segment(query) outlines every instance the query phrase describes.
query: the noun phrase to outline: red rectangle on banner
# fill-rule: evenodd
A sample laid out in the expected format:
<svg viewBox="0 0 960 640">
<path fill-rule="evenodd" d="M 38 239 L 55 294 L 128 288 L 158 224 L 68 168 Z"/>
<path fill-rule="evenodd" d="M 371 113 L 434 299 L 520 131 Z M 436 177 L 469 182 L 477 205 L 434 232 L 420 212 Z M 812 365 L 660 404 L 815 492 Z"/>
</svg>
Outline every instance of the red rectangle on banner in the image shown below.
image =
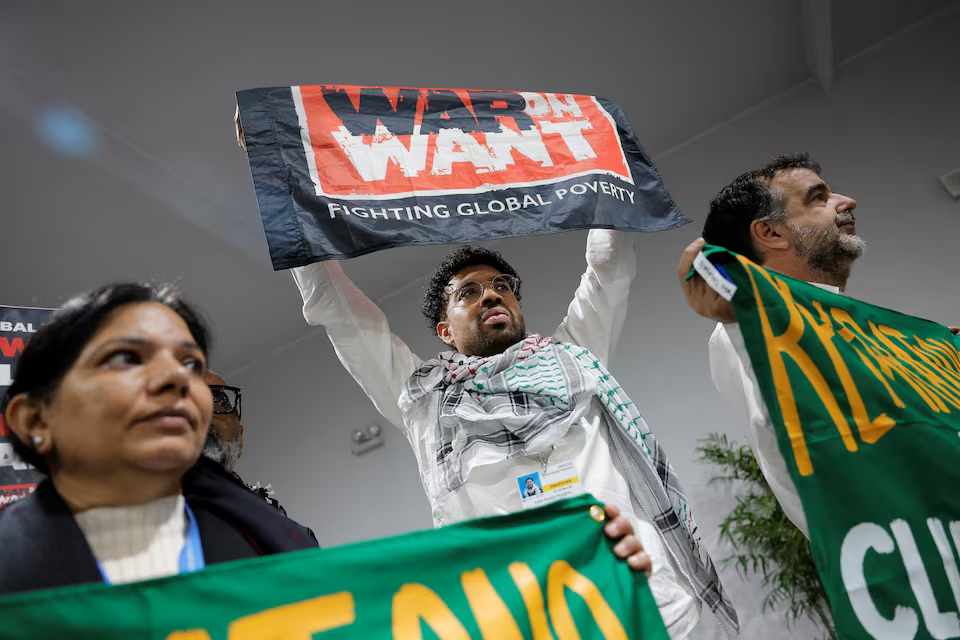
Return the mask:
<svg viewBox="0 0 960 640">
<path fill-rule="evenodd" d="M 633 182 L 614 119 L 594 97 L 570 94 L 452 89 L 418 89 L 332 85 L 291 87 L 307 161 L 318 195 L 365 198 L 481 192 L 500 187 L 532 186 L 588 174 L 603 174 L 617 177 L 629 183 Z"/>
<path fill-rule="evenodd" d="M 32 493 L 36 487 L 36 483 L 22 484 L 0 486 L 0 509 L 10 504 L 26 497 Z"/>
</svg>

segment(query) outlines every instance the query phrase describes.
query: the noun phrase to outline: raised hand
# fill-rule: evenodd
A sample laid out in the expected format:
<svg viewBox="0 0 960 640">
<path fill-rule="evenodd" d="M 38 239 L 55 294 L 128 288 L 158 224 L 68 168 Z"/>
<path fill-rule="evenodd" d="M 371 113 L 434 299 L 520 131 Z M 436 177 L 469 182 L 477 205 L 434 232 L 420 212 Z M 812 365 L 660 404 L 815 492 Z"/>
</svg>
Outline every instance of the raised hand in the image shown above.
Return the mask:
<svg viewBox="0 0 960 640">
<path fill-rule="evenodd" d="M 724 323 L 736 323 L 736 317 L 733 305 L 722 297 L 715 291 L 697 274 L 688 280 L 686 278 L 692 267 L 696 257 L 705 244 L 703 238 L 698 238 L 684 250 L 678 268 L 678 275 L 681 288 L 686 296 L 688 305 L 699 315 Z"/>
</svg>

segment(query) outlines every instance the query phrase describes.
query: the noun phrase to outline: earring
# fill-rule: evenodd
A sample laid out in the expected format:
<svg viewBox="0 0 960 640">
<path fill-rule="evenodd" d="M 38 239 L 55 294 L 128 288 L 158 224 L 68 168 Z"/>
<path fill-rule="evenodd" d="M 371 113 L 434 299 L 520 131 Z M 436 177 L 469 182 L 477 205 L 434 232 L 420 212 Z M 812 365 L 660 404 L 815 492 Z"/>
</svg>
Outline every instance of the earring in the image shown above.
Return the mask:
<svg viewBox="0 0 960 640">
<path fill-rule="evenodd" d="M 38 448 L 42 446 L 44 442 L 44 437 L 38 434 L 37 435 L 33 435 L 32 440 L 34 447 Z"/>
</svg>

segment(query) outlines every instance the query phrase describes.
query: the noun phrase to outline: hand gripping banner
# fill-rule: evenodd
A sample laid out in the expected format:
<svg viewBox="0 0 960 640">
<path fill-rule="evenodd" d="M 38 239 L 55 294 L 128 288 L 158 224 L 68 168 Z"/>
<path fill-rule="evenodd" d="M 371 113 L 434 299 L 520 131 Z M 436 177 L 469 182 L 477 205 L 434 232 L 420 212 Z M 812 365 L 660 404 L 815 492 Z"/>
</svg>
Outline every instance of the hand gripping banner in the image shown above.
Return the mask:
<svg viewBox="0 0 960 640">
<path fill-rule="evenodd" d="M 201 572 L 120 586 L 92 585 L 0 598 L 0 638 L 130 640 L 335 640 L 339 639 L 442 640 L 665 640 L 669 639 L 644 576 L 617 559 L 595 515 L 600 510 L 592 496 L 583 496 L 534 510 L 326 550 L 313 550 L 210 566 Z"/>
<path fill-rule="evenodd" d="M 960 398 L 960 356 L 957 339 L 946 327 L 839 295 L 771 271 L 728 251 L 709 246 L 702 253 L 736 284 L 732 299 L 747 351 L 779 445 L 803 504 L 818 570 L 829 597 L 840 639 L 960 638 Z M 707 272 L 707 282 L 724 276 Z"/>
</svg>

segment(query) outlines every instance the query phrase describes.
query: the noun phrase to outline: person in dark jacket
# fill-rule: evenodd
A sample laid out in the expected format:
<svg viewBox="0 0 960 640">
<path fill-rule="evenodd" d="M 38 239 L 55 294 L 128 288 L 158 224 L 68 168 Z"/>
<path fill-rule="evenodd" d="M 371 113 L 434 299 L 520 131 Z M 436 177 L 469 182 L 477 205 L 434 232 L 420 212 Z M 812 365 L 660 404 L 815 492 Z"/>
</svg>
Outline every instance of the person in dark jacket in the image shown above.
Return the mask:
<svg viewBox="0 0 960 640">
<path fill-rule="evenodd" d="M 204 565 L 317 547 L 314 536 L 254 494 L 219 465 L 200 456 L 211 420 L 212 396 L 205 380 L 209 333 L 197 313 L 172 290 L 134 284 L 108 286 L 68 301 L 33 337 L 21 355 L 14 380 L 1 404 L 17 453 L 50 477 L 30 496 L 0 512 L 0 594 L 96 582 L 117 584 L 200 570 Z"/>
<path fill-rule="evenodd" d="M 227 385 L 225 380 L 218 374 L 208 368 L 206 380 L 213 396 L 213 412 L 203 451 L 203 456 L 218 463 L 236 480 L 243 483 L 250 491 L 270 504 L 284 515 L 288 515 L 284 507 L 274 498 L 271 485 L 261 486 L 259 482 L 255 485 L 247 484 L 234 469 L 242 454 L 244 445 L 243 438 L 244 428 L 241 422 L 241 389 L 235 386 Z"/>
</svg>

